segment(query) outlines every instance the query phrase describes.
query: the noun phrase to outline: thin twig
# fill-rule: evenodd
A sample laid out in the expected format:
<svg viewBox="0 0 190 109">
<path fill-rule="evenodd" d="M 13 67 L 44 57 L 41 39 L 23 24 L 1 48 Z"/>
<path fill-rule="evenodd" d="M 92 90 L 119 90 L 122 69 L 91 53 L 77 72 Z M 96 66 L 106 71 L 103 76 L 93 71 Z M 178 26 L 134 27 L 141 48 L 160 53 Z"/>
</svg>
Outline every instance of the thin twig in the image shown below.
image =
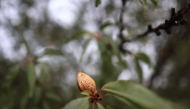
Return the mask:
<svg viewBox="0 0 190 109">
<path fill-rule="evenodd" d="M 151 25 L 148 25 L 148 29 L 143 33 L 138 35 L 137 36 L 130 39 L 125 39 L 122 32 L 123 32 L 124 28 L 123 20 L 123 16 L 125 9 L 125 5 L 127 1 L 128 0 L 122 0 L 122 6 L 119 19 L 119 25 L 120 23 L 119 31 L 119 35 L 118 35 L 121 41 L 120 45 L 119 46 L 120 51 L 125 54 L 127 54 L 125 53 L 131 54 L 131 52 L 125 49 L 124 49 L 123 45 L 126 43 L 135 41 L 140 39 L 146 36 L 151 33 L 155 33 L 157 36 L 161 35 L 161 34 L 160 30 L 164 30 L 167 34 L 171 34 L 171 27 L 176 26 L 182 25 L 186 25 L 187 23 L 188 22 L 184 19 L 184 15 L 190 10 L 190 3 L 182 8 L 176 13 L 174 8 L 171 9 L 171 15 L 169 21 L 168 19 L 163 23 L 154 28 L 153 29 Z"/>
<path fill-rule="evenodd" d="M 122 0 L 122 5 L 119 18 L 119 24 L 120 24 L 119 28 L 119 32 L 118 36 L 121 41 L 120 45 L 119 46 L 120 51 L 125 54 L 125 53 L 129 53 L 130 52 L 126 50 L 123 48 L 124 42 L 125 44 L 125 39 L 123 35 L 124 26 L 123 21 L 123 17 L 125 9 L 125 7 L 127 0 Z"/>
<path fill-rule="evenodd" d="M 181 9 L 176 13 L 175 12 L 175 8 L 172 8 L 171 11 L 171 16 L 169 20 L 165 20 L 165 22 L 161 24 L 154 28 L 153 29 L 151 25 L 148 25 L 148 27 L 147 31 L 143 32 L 145 33 L 140 34 L 135 37 L 131 39 L 126 39 L 125 42 L 130 42 L 135 41 L 146 36 L 150 33 L 154 33 L 158 36 L 161 35 L 160 29 L 161 30 L 165 30 L 167 34 L 171 34 L 171 27 L 176 26 L 183 25 L 187 24 L 187 22 L 184 18 L 184 15 L 189 11 L 190 7 L 190 3 Z"/>
</svg>

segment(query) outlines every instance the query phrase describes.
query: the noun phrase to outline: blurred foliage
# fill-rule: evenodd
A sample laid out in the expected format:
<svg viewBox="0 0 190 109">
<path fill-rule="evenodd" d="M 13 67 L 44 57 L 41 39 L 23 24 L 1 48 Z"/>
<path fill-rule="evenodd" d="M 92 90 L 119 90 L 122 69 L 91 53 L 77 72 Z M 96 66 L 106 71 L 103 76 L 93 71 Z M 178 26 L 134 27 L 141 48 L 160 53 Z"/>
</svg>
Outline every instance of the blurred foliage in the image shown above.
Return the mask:
<svg viewBox="0 0 190 109">
<path fill-rule="evenodd" d="M 98 109 L 106 109 L 106 108 L 110 109 L 121 108 L 128 107 L 134 109 L 180 109 L 180 107 L 172 103 L 161 98 L 152 92 L 142 86 L 137 84 L 130 81 L 127 81 L 121 80 L 119 81 L 111 82 L 104 85 L 101 90 L 104 91 L 108 92 L 110 93 L 105 96 L 109 97 L 108 96 L 112 97 L 113 100 L 115 95 L 116 97 L 114 98 L 116 98 L 128 105 L 129 106 L 122 105 L 118 105 L 118 104 L 113 102 L 111 103 L 106 103 L 106 107 L 102 105 L 102 107 L 99 107 L 98 105 L 101 105 L 102 102 L 97 102 Z M 89 106 L 88 97 L 83 98 L 79 98 L 72 101 L 66 105 L 63 109 L 85 109 L 89 109 Z M 111 105 L 115 106 L 115 107 L 111 107 Z M 106 100 L 106 97 L 105 98 Z"/>
<path fill-rule="evenodd" d="M 59 109 L 65 106 L 65 109 L 67 109 L 68 103 L 76 103 L 72 106 L 79 106 L 87 98 L 79 98 L 80 94 L 76 82 L 77 71 L 81 70 L 92 76 L 96 82 L 98 90 L 102 87 L 109 95 L 103 101 L 110 104 L 110 108 L 118 109 L 113 104 L 133 109 L 148 108 L 152 106 L 157 109 L 158 105 L 165 106 L 165 109 L 188 109 L 190 100 L 190 49 L 190 36 L 189 25 L 173 27 L 171 35 L 163 34 L 157 38 L 155 34 L 151 34 L 141 40 L 127 43 L 123 46 L 132 53 L 130 54 L 122 54 L 119 48 L 121 41 L 117 36 L 119 29 L 119 16 L 122 5 L 122 0 L 95 0 L 91 1 L 86 0 L 78 2 L 72 2 L 72 5 L 78 10 L 74 14 L 75 19 L 71 25 L 67 25 L 56 19 L 53 12 L 49 8 L 53 0 L 44 0 L 40 1 L 36 0 L 0 0 L 0 83 L 0 109 Z M 127 0 L 123 21 L 124 29 L 123 33 L 126 38 L 130 38 L 141 33 L 146 29 L 146 25 L 151 24 L 155 26 L 169 18 L 170 14 L 170 8 L 176 5 L 176 11 L 187 4 L 189 0 L 173 0 L 169 1 L 161 0 L 140 0 L 132 1 Z M 117 81 L 123 74 L 136 83 L 125 81 Z M 185 16 L 186 21 L 190 23 L 190 11 Z M 98 104 L 98 108 L 105 108 Z M 65 15 L 63 10 L 63 16 Z"/>
</svg>

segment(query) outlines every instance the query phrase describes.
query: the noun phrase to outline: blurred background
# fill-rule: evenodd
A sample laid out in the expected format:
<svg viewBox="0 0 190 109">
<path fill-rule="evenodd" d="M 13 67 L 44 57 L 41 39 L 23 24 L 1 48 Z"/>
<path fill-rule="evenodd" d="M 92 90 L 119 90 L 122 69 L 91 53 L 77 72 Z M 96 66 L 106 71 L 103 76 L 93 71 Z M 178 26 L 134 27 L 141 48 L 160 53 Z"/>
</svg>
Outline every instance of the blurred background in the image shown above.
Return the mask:
<svg viewBox="0 0 190 109">
<path fill-rule="evenodd" d="M 96 82 L 98 90 L 105 84 L 111 81 L 122 80 L 131 80 L 141 84 L 157 93 L 162 97 L 190 108 L 190 36 L 189 25 L 173 27 L 170 35 L 166 34 L 165 31 L 161 31 L 162 34 L 158 37 L 153 33 L 143 38 L 136 41 L 124 44 L 123 48 L 129 52 L 123 54 L 119 47 L 121 42 L 118 36 L 120 28 L 119 19 L 122 6 L 122 0 L 102 0 L 100 5 L 95 7 L 95 0 L 0 0 L 0 109 L 59 109 L 71 100 L 81 96 L 76 81 L 76 75 L 79 70 L 84 72 L 92 77 Z M 122 32 L 124 37 L 130 39 L 147 30 L 147 25 L 150 24 L 154 27 L 163 22 L 170 17 L 170 12 L 171 8 L 176 8 L 176 11 L 187 5 L 188 0 L 158 0 L 156 7 L 152 2 L 147 1 L 148 8 L 146 13 L 146 6 L 144 6 L 137 0 L 128 0 L 124 8 L 123 19 L 124 30 Z M 190 11 L 185 15 L 185 19 L 190 23 Z"/>
</svg>

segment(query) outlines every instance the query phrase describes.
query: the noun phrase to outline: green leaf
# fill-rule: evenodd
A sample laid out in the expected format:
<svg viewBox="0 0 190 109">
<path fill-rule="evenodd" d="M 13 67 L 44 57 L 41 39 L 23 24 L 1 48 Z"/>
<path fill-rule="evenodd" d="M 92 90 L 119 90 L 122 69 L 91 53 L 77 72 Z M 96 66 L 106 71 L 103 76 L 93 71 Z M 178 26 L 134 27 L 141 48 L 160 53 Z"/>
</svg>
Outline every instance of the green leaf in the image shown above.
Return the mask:
<svg viewBox="0 0 190 109">
<path fill-rule="evenodd" d="M 127 66 L 127 63 L 123 61 L 119 50 L 118 48 L 118 44 L 116 42 L 115 43 L 111 37 L 107 36 L 106 39 L 107 41 L 111 46 L 113 50 L 114 55 L 116 55 L 119 61 L 118 64 L 122 66 L 124 68 L 128 67 Z"/>
<path fill-rule="evenodd" d="M 81 31 L 79 32 L 78 32 L 73 35 L 66 41 L 67 43 L 71 41 L 79 38 L 85 35 L 86 34 L 92 36 L 94 36 L 94 34 L 88 31 Z"/>
<path fill-rule="evenodd" d="M 31 53 L 28 43 L 26 40 L 24 35 L 22 31 L 20 30 L 22 29 L 20 29 L 17 27 L 15 28 L 20 35 L 25 46 L 27 51 L 27 55 L 30 55 Z"/>
<path fill-rule="evenodd" d="M 30 89 L 29 97 L 32 97 L 35 85 L 36 76 L 35 72 L 35 68 L 34 63 L 29 63 L 28 66 L 27 79 L 28 79 L 29 91 Z"/>
<path fill-rule="evenodd" d="M 64 56 L 63 52 L 60 50 L 54 49 L 50 49 L 48 48 L 43 52 L 44 53 L 37 57 L 41 57 L 46 55 L 53 56 Z"/>
<path fill-rule="evenodd" d="M 59 96 L 52 92 L 46 92 L 46 97 L 52 100 L 59 102 L 61 99 Z"/>
<path fill-rule="evenodd" d="M 48 84 L 46 83 L 50 82 L 51 78 L 51 75 L 49 67 L 46 63 L 39 63 L 41 66 L 41 71 L 39 81 L 43 84 Z"/>
<path fill-rule="evenodd" d="M 83 31 L 79 31 L 81 32 L 78 32 L 71 36 L 67 41 L 68 42 L 72 41 L 73 40 L 77 39 L 83 36 L 84 33 L 85 35 L 85 32 Z"/>
<path fill-rule="evenodd" d="M 134 106 L 138 108 L 141 107 L 143 109 L 173 109 L 171 105 L 170 105 L 171 103 L 161 98 L 157 95 L 144 87 L 138 84 L 129 81 L 125 81 L 121 80 L 119 81 L 111 82 L 104 85 L 102 89 L 102 90 L 106 91 L 123 98 L 127 100 L 133 104 L 134 104 Z"/>
<path fill-rule="evenodd" d="M 39 101 L 42 94 L 42 88 L 38 86 L 36 86 L 34 92 L 34 97 L 33 95 L 34 101 L 34 102 L 36 105 Z"/>
<path fill-rule="evenodd" d="M 87 96 L 92 93 L 92 92 L 88 90 L 85 90 L 80 93 L 83 95 L 87 95 Z"/>
<path fill-rule="evenodd" d="M 48 102 L 44 100 L 42 105 L 43 107 L 43 109 L 51 109 L 51 108 Z"/>
<path fill-rule="evenodd" d="M 106 107 L 99 103 L 97 103 L 97 105 L 98 109 L 106 109 Z"/>
<path fill-rule="evenodd" d="M 118 65 L 119 65 L 123 68 L 127 68 L 128 67 L 127 62 L 122 60 L 123 61 L 119 61 Z"/>
<path fill-rule="evenodd" d="M 136 70 L 138 74 L 139 82 L 142 83 L 143 81 L 143 72 L 139 62 L 140 60 L 144 62 L 149 65 L 150 68 L 151 64 L 150 58 L 144 53 L 140 52 L 136 54 L 134 60 Z"/>
<path fill-rule="evenodd" d="M 145 17 L 147 14 L 148 9 L 148 5 L 146 0 L 139 0 L 140 2 L 143 6 L 144 11 L 143 16 Z"/>
<path fill-rule="evenodd" d="M 85 52 L 88 46 L 88 45 L 92 39 L 93 38 L 91 38 L 87 39 L 84 43 L 83 47 L 83 51 L 80 57 L 80 62 L 82 62 L 82 59 Z"/>
<path fill-rule="evenodd" d="M 111 105 L 107 106 L 107 109 L 121 109 L 121 108 L 114 106 L 109 106 Z"/>
<path fill-rule="evenodd" d="M 150 58 L 144 53 L 140 52 L 135 55 L 136 57 L 134 58 L 137 58 L 141 60 L 149 65 L 150 68 L 151 64 L 151 62 Z"/>
<path fill-rule="evenodd" d="M 24 93 L 21 95 L 20 104 L 20 109 L 25 109 L 29 99 L 29 90 L 26 89 Z"/>
<path fill-rule="evenodd" d="M 100 30 L 103 30 L 107 27 L 113 24 L 109 22 L 107 22 L 105 23 L 100 26 Z"/>
<path fill-rule="evenodd" d="M 95 6 L 97 7 L 101 4 L 101 0 L 95 0 Z"/>
<path fill-rule="evenodd" d="M 138 74 L 139 82 L 142 83 L 143 79 L 143 74 L 141 66 L 140 66 L 138 58 L 135 58 L 134 60 L 135 64 L 135 68 L 136 68 Z"/>
<path fill-rule="evenodd" d="M 124 104 L 128 104 L 126 105 L 132 109 L 135 109 L 134 105 L 130 102 L 124 98 L 114 95 L 110 95 L 117 99 L 121 102 L 126 103 Z M 114 107 L 116 108 L 112 108 L 115 109 L 119 109 L 119 107 Z"/>
<path fill-rule="evenodd" d="M 143 81 L 143 72 L 141 67 L 139 63 L 139 59 L 140 60 L 144 62 L 149 65 L 150 68 L 151 64 L 150 58 L 144 53 L 140 52 L 136 54 L 134 60 L 136 70 L 138 74 L 139 82 L 142 83 Z"/>
<path fill-rule="evenodd" d="M 88 97 L 84 97 L 82 98 L 78 98 L 74 100 L 73 100 L 64 106 L 62 109 L 89 109 L 90 105 L 89 107 Z"/>
<path fill-rule="evenodd" d="M 158 1 L 156 0 L 151 0 L 152 3 L 156 6 L 158 6 Z"/>
<path fill-rule="evenodd" d="M 11 83 L 15 78 L 18 74 L 20 68 L 20 64 L 17 64 L 12 67 L 11 68 L 7 76 L 6 75 L 6 80 Z"/>
</svg>

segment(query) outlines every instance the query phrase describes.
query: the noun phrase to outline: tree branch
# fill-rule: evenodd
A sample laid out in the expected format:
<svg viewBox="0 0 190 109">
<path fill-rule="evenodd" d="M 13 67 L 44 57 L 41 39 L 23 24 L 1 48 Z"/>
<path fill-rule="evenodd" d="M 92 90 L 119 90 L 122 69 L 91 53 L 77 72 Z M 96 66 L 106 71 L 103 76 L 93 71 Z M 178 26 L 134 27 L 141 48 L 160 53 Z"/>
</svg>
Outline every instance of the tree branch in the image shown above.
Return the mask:
<svg viewBox="0 0 190 109">
<path fill-rule="evenodd" d="M 153 29 L 151 25 L 148 25 L 148 28 L 144 33 L 140 34 L 133 38 L 129 39 L 124 39 L 122 32 L 124 28 L 123 23 L 123 19 L 124 5 L 126 4 L 123 4 L 123 6 L 121 10 L 120 17 L 120 21 L 119 19 L 120 24 L 120 28 L 119 37 L 121 41 L 120 47 L 120 51 L 123 53 L 129 52 L 129 51 L 124 49 L 123 47 L 124 43 L 128 42 L 132 42 L 142 38 L 146 36 L 151 33 L 155 33 L 157 36 L 161 35 L 161 34 L 160 30 L 164 30 L 167 34 L 171 34 L 171 27 L 176 26 L 182 25 L 186 25 L 187 23 L 188 22 L 184 19 L 184 15 L 189 11 L 190 7 L 190 2 L 189 4 L 182 8 L 176 13 L 174 8 L 171 9 L 171 16 L 169 20 L 168 19 L 163 23 L 154 28 Z M 123 0 L 121 1 L 125 1 L 127 0 Z M 127 2 L 122 2 L 125 3 Z"/>
<path fill-rule="evenodd" d="M 120 46 L 119 44 L 119 49 L 122 53 L 127 54 L 125 53 L 130 53 L 130 51 L 124 49 L 123 46 L 125 42 L 125 39 L 123 35 L 123 31 L 125 27 L 124 26 L 123 21 L 123 17 L 125 9 L 125 6 L 127 2 L 127 0 L 122 0 L 122 5 L 119 18 L 119 22 L 120 26 L 119 27 L 119 32 L 118 36 L 121 41 Z"/>
</svg>

